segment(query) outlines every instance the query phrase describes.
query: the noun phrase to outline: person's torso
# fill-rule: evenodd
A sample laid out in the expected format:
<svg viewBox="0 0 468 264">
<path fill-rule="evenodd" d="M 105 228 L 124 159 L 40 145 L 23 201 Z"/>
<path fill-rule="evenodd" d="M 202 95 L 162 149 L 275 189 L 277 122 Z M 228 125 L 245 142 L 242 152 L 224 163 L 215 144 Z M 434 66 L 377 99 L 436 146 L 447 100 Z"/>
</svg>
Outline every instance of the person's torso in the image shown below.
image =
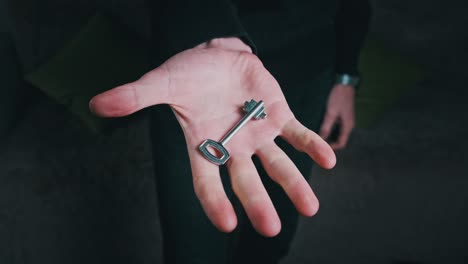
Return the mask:
<svg viewBox="0 0 468 264">
<path fill-rule="evenodd" d="M 335 61 L 335 30 L 334 23 L 338 4 L 336 0 L 234 0 L 242 24 L 257 47 L 259 56 L 272 71 L 282 75 L 289 75 L 293 78 L 309 78 L 327 69 L 332 68 Z"/>
</svg>

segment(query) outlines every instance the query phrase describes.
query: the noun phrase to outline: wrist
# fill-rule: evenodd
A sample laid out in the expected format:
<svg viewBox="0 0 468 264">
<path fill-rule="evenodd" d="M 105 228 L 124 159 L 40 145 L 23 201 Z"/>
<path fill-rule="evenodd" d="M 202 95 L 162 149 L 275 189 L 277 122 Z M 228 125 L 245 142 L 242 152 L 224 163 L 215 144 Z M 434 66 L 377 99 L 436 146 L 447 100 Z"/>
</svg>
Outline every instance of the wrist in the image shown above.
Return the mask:
<svg viewBox="0 0 468 264">
<path fill-rule="evenodd" d="M 201 44 L 196 47 L 201 48 L 218 48 L 231 50 L 247 52 L 252 53 L 252 48 L 243 41 L 240 39 L 236 37 L 229 37 L 227 38 L 216 38 Z"/>
<path fill-rule="evenodd" d="M 356 75 L 346 74 L 336 74 L 335 79 L 335 85 L 342 85 L 347 86 L 356 87 L 359 85 L 360 81 L 360 77 Z"/>
</svg>

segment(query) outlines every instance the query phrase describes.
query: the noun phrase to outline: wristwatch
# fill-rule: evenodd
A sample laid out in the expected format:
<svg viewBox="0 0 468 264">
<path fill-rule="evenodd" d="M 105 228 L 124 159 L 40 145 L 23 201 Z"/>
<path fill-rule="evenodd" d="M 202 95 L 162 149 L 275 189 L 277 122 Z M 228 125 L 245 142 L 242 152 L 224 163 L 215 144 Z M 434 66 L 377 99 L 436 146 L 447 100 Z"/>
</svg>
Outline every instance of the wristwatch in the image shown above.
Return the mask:
<svg viewBox="0 0 468 264">
<path fill-rule="evenodd" d="M 335 84 L 347 85 L 351 86 L 355 88 L 359 85 L 360 81 L 360 77 L 356 75 L 344 74 L 337 74 L 335 78 Z"/>
</svg>

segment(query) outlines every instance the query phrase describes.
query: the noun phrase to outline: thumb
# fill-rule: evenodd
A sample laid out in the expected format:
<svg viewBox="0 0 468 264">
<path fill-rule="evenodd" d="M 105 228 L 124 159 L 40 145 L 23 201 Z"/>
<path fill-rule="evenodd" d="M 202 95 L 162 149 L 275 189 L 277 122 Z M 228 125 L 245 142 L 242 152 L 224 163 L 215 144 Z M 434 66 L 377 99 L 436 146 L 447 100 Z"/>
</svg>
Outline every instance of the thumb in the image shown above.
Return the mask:
<svg viewBox="0 0 468 264">
<path fill-rule="evenodd" d="M 90 110 L 97 115 L 103 117 L 117 117 L 126 116 L 136 112 L 142 109 L 150 106 L 164 103 L 168 103 L 168 73 L 160 67 L 146 74 L 137 81 L 122 85 L 95 96 L 90 100 L 89 105 Z"/>
<path fill-rule="evenodd" d="M 327 110 L 327 113 L 326 113 L 320 129 L 320 136 L 325 140 L 329 137 L 333 126 L 338 116 L 330 114 Z"/>
</svg>

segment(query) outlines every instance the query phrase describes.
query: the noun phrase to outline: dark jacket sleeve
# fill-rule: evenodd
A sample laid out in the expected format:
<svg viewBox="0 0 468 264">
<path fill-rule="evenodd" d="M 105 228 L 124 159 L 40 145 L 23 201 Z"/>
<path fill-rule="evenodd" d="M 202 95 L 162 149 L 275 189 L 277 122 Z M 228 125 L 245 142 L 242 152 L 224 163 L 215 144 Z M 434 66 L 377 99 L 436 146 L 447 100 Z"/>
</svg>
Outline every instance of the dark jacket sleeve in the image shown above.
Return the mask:
<svg viewBox="0 0 468 264">
<path fill-rule="evenodd" d="M 197 45 L 208 41 L 214 38 L 227 37 L 238 37 L 248 44 L 255 52 L 255 47 L 242 26 L 237 16 L 235 8 L 230 0 L 148 0 L 151 14 L 152 50 L 153 63 L 157 66 L 172 56 L 184 50 L 195 47 Z"/>
<path fill-rule="evenodd" d="M 336 32 L 337 50 L 336 55 L 336 73 L 343 73 L 357 75 L 358 73 L 358 64 L 359 54 L 368 31 L 371 14 L 371 7 L 368 0 L 340 0 L 335 24 Z"/>
</svg>

